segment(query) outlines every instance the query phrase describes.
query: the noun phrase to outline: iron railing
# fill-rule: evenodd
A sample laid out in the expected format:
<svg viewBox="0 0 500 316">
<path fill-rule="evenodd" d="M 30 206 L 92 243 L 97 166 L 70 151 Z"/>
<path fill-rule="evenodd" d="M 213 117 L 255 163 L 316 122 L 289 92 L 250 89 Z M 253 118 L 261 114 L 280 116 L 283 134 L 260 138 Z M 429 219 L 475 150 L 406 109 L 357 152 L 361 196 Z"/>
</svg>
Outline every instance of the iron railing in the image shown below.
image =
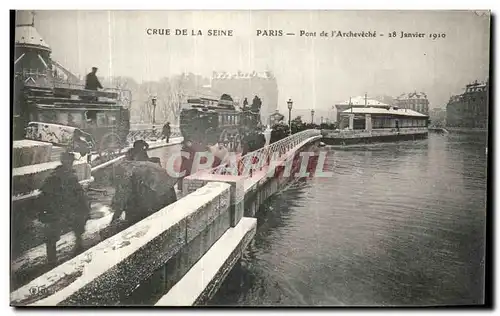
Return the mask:
<svg viewBox="0 0 500 316">
<path fill-rule="evenodd" d="M 127 137 L 127 141 L 132 144 L 134 141 L 142 139 L 147 141 L 148 140 L 156 140 L 162 137 L 162 132 L 163 124 L 155 124 L 154 129 L 152 125 L 148 126 L 144 126 L 146 124 L 137 124 L 142 126 L 138 126 L 138 129 L 134 129 L 134 125 L 132 124 L 131 128 Z M 170 138 L 177 137 L 182 137 L 180 130 L 178 126 L 171 125 L 171 133 Z"/>
<path fill-rule="evenodd" d="M 310 129 L 308 130 L 302 131 L 287 137 L 269 145 L 255 151 L 249 153 L 241 157 L 235 166 L 229 162 L 209 170 L 209 174 L 226 175 L 242 175 L 251 176 L 252 172 L 260 170 L 272 161 L 276 161 L 284 158 L 287 153 L 301 143 L 313 137 L 321 136 L 321 131 L 316 129 Z"/>
</svg>

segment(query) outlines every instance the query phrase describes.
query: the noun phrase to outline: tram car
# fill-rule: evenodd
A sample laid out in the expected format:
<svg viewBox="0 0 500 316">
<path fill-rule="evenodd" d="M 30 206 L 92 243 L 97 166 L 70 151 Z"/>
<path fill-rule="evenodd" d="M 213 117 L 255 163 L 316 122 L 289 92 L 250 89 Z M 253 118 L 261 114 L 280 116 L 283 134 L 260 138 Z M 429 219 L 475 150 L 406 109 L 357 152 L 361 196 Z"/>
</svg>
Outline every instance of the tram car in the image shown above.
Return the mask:
<svg viewBox="0 0 500 316">
<path fill-rule="evenodd" d="M 83 137 L 89 145 L 89 150 L 96 152 L 101 156 L 113 156 L 126 146 L 127 136 L 130 129 L 130 115 L 125 96 L 130 96 L 130 91 L 124 90 L 116 90 L 112 92 L 102 91 L 86 90 L 79 86 L 59 86 L 45 87 L 33 85 L 23 85 L 16 102 L 19 113 L 16 124 L 23 126 L 24 138 L 52 143 L 59 146 L 73 146 L 75 136 Z"/>
<path fill-rule="evenodd" d="M 243 109 L 237 107 L 231 96 L 227 94 L 223 94 L 218 100 L 213 98 L 201 97 L 189 98 L 186 104 L 182 105 L 180 116 L 180 130 L 184 140 L 184 145 L 182 150 L 188 153 L 192 159 L 183 159 L 182 169 L 187 171 L 192 162 L 194 152 L 199 152 L 214 151 L 214 146 L 217 146 L 217 150 L 227 152 L 234 152 L 238 154 L 244 154 L 250 150 L 248 140 L 252 135 L 261 133 L 260 113 L 254 113 L 249 108 Z M 214 161 L 215 167 L 221 161 Z"/>
</svg>

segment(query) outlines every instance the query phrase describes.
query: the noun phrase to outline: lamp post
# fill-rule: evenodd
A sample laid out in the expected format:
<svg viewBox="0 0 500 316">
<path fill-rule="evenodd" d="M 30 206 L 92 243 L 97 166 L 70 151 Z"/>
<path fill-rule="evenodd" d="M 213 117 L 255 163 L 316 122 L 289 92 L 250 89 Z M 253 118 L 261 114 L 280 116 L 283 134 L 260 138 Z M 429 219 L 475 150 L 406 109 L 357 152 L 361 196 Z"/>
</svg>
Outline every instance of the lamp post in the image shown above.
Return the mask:
<svg viewBox="0 0 500 316">
<path fill-rule="evenodd" d="M 152 123 L 155 124 L 155 115 L 156 105 L 157 97 L 155 96 L 153 96 L 151 102 L 152 100 L 153 112 Z"/>
<path fill-rule="evenodd" d="M 293 102 L 290 98 L 287 102 L 287 104 L 289 112 L 289 134 L 292 135 L 291 122 L 291 113 L 293 105 Z"/>
<path fill-rule="evenodd" d="M 314 117 L 315 111 L 313 108 L 311 111 L 311 124 L 314 124 Z"/>
</svg>

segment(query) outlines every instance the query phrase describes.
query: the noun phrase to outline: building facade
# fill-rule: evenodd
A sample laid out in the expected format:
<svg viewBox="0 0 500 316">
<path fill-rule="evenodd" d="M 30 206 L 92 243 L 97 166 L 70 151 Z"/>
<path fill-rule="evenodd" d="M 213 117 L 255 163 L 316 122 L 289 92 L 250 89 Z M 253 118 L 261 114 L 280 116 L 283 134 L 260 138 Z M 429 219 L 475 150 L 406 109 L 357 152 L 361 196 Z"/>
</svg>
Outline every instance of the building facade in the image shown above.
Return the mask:
<svg viewBox="0 0 500 316">
<path fill-rule="evenodd" d="M 268 120 L 278 107 L 278 90 L 277 81 L 273 74 L 269 71 L 263 72 L 254 72 L 250 73 L 244 73 L 240 72 L 231 74 L 226 72 L 213 72 L 211 80 L 211 87 L 215 90 L 220 92 L 229 94 L 234 98 L 238 100 L 241 106 L 244 99 L 247 98 L 250 106 L 255 95 L 257 95 L 262 101 L 261 112 L 261 119 L 264 124 L 269 124 Z"/>
<path fill-rule="evenodd" d="M 350 99 L 340 103 L 336 104 L 335 105 L 334 107 L 336 111 L 336 121 L 338 124 L 341 120 L 341 113 L 346 110 L 351 108 L 352 107 L 387 107 L 388 105 L 379 101 L 371 99 L 368 99 L 367 96 L 356 96 L 358 97 L 350 98 Z"/>
<path fill-rule="evenodd" d="M 413 92 L 411 93 L 406 93 L 402 94 L 395 99 L 394 106 L 404 109 L 408 109 L 420 113 L 427 115 L 429 114 L 429 102 L 426 93 L 422 92 Z"/>
<path fill-rule="evenodd" d="M 428 116 L 409 109 L 402 109 L 395 107 L 353 107 L 345 111 L 341 112 L 341 119 L 339 123 L 339 129 L 359 130 L 372 131 L 370 130 L 391 129 L 420 128 L 427 128 L 428 124 Z"/>
<path fill-rule="evenodd" d="M 489 100 L 488 96 L 489 90 L 489 80 L 482 83 L 476 81 L 465 86 L 465 93 L 451 97 L 446 107 L 446 127 L 465 128 L 487 128 L 488 122 L 488 112 Z"/>
</svg>

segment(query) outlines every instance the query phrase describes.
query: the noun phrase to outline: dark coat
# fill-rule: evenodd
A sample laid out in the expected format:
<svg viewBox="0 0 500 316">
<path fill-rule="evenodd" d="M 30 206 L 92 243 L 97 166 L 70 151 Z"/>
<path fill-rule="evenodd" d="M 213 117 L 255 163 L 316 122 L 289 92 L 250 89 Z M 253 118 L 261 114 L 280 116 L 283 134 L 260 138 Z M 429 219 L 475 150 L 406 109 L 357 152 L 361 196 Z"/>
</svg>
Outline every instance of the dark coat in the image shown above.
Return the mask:
<svg viewBox="0 0 500 316">
<path fill-rule="evenodd" d="M 171 129 L 170 125 L 166 124 L 163 127 L 162 134 L 166 136 L 170 136 L 171 134 Z"/>
<path fill-rule="evenodd" d="M 166 206 L 176 201 L 176 196 L 174 186 L 177 180 L 169 176 L 166 170 L 156 164 L 148 162 L 137 162 L 127 161 L 116 166 L 114 183 L 115 189 L 115 194 L 112 201 L 112 207 L 114 211 L 113 219 L 119 218 L 122 213 L 125 212 L 127 221 L 131 224 L 136 222 L 148 216 Z"/>
<path fill-rule="evenodd" d="M 139 149 L 135 148 L 132 148 L 127 152 L 128 160 L 141 161 L 150 161 L 150 159 L 148 155 L 146 150 Z"/>
<path fill-rule="evenodd" d="M 253 100 L 251 105 L 252 111 L 257 112 L 259 112 L 261 108 L 262 103 L 260 98 L 259 98 L 256 96 Z"/>
<path fill-rule="evenodd" d="M 103 88 L 97 77 L 94 73 L 90 72 L 92 73 L 87 74 L 86 79 L 85 89 L 90 90 L 97 90 L 98 88 L 102 89 Z"/>
<path fill-rule="evenodd" d="M 75 233 L 80 234 L 84 232 L 86 222 L 90 214 L 90 205 L 83 189 L 79 182 L 77 177 L 73 170 L 59 166 L 53 172 L 45 181 L 41 188 L 40 202 L 41 207 L 39 215 L 39 219 L 43 223 L 53 226 L 55 230 L 59 230 L 57 227 L 69 226 Z M 53 233 L 56 235 L 60 234 L 60 230 Z"/>
</svg>

